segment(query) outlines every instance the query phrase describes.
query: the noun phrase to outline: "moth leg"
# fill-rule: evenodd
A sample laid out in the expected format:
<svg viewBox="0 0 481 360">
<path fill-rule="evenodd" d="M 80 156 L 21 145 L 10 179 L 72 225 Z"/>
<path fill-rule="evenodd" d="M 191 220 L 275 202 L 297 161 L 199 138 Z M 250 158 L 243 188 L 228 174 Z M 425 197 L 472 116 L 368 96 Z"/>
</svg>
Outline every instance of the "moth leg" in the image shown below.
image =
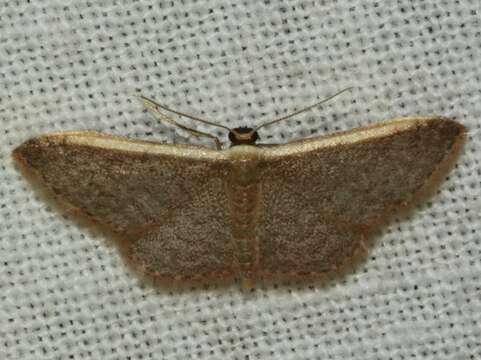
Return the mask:
<svg viewBox="0 0 481 360">
<path fill-rule="evenodd" d="M 155 102 L 147 97 L 141 96 L 144 106 L 157 118 L 162 121 L 164 121 L 180 128 L 188 132 L 197 137 L 203 136 L 212 139 L 215 143 L 217 150 L 222 150 L 222 145 L 219 139 L 214 135 L 197 130 L 187 127 L 177 122 L 163 113 L 159 110 L 160 106 Z"/>
</svg>

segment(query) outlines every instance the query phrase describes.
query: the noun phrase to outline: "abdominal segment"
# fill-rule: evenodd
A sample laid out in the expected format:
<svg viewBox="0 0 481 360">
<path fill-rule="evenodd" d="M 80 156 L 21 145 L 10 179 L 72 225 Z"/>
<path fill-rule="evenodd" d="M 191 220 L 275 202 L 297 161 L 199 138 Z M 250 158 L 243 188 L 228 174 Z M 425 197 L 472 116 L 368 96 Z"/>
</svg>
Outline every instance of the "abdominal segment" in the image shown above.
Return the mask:
<svg viewBox="0 0 481 360">
<path fill-rule="evenodd" d="M 225 187 L 229 205 L 231 232 L 233 243 L 235 261 L 242 278 L 247 281 L 251 281 L 255 278 L 259 262 L 258 249 L 259 248 L 256 231 L 256 227 L 259 209 L 260 199 L 260 186 L 258 173 L 258 161 L 251 159 L 234 160 L 229 175 L 225 182 Z"/>
</svg>

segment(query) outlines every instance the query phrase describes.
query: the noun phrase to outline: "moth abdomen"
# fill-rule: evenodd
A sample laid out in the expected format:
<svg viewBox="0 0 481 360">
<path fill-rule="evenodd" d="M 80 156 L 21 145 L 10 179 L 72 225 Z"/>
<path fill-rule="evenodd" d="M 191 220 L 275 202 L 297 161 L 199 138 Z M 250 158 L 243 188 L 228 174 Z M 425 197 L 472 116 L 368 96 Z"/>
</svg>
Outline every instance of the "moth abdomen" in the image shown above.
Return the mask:
<svg viewBox="0 0 481 360">
<path fill-rule="evenodd" d="M 259 261 L 257 232 L 258 214 L 260 210 L 260 196 L 261 188 L 260 181 L 259 162 L 257 158 L 250 153 L 246 146 L 240 146 L 231 153 L 233 160 L 230 167 L 230 171 L 225 180 L 225 190 L 227 195 L 232 239 L 234 250 L 234 257 L 239 269 L 241 277 L 250 281 L 255 278 Z"/>
</svg>

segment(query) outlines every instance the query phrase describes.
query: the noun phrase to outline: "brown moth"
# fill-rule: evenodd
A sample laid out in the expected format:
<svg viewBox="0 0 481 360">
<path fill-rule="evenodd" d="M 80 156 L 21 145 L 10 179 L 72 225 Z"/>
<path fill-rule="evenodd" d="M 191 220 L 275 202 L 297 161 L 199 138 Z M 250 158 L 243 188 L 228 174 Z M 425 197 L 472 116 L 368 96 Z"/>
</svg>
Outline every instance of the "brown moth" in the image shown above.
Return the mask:
<svg viewBox="0 0 481 360">
<path fill-rule="evenodd" d="M 32 172 L 62 201 L 118 235 L 127 258 L 141 271 L 163 281 L 201 281 L 241 277 L 247 285 L 259 278 L 310 276 L 330 270 L 347 258 L 358 248 L 363 237 L 393 211 L 406 205 L 425 185 L 435 172 L 459 146 L 465 127 L 454 121 L 439 117 L 415 117 L 400 119 L 326 136 L 315 137 L 280 145 L 258 145 L 258 128 L 291 117 L 287 116 L 254 128 L 228 129 L 231 147 L 223 150 L 214 136 L 181 126 L 197 135 L 206 135 L 216 140 L 217 149 L 191 145 L 177 145 L 138 140 L 87 131 L 66 132 L 42 136 L 29 140 L 14 150 L 14 158 Z M 159 110 L 164 109 L 212 125 L 216 124 L 168 109 L 144 97 L 147 106 L 164 120 L 177 124 Z"/>
</svg>

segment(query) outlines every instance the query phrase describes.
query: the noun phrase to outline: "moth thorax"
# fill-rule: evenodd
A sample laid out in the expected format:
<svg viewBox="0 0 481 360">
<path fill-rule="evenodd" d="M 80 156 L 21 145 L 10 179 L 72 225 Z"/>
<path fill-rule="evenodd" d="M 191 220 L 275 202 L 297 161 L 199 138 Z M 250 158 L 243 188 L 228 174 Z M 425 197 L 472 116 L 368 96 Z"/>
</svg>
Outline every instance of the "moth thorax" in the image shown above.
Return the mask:
<svg viewBox="0 0 481 360">
<path fill-rule="evenodd" d="M 253 128 L 245 127 L 240 127 L 230 130 L 228 137 L 231 142 L 231 146 L 244 145 L 255 145 L 256 141 L 259 140 L 259 136 L 257 132 Z"/>
</svg>

